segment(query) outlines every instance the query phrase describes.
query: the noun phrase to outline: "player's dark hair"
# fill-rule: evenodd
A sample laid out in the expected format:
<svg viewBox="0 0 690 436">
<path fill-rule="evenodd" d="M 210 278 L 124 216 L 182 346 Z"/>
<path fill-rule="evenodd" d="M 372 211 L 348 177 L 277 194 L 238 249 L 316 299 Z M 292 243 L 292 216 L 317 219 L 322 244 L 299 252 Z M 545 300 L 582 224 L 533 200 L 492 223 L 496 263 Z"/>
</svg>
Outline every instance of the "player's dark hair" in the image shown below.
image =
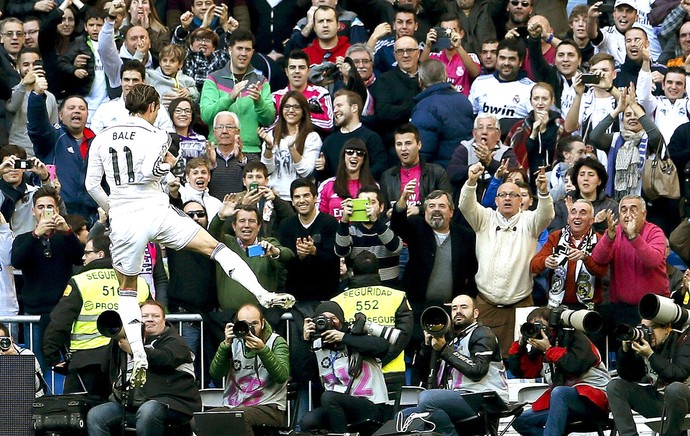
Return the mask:
<svg viewBox="0 0 690 436">
<path fill-rule="evenodd" d="M 597 174 L 601 182 L 596 188 L 597 196 L 605 189 L 608 179 L 608 175 L 604 166 L 597 158 L 590 156 L 584 156 L 576 161 L 572 168 L 573 172 L 571 177 L 572 181 L 575 186 L 575 194 L 574 198 L 576 199 L 581 198 L 580 189 L 577 183 L 578 174 L 581 168 L 585 166 L 594 170 Z"/>
<path fill-rule="evenodd" d="M 3 336 L 9 336 L 9 330 L 7 326 L 3 323 L 0 323 L 0 332 L 1 332 Z"/>
<path fill-rule="evenodd" d="M 89 19 L 99 19 L 105 21 L 105 17 L 107 16 L 107 11 L 103 8 L 93 7 L 89 7 L 86 12 L 86 13 L 83 21 L 85 26 Z"/>
<path fill-rule="evenodd" d="M 72 214 L 68 214 L 64 216 L 66 222 L 72 229 L 76 233 L 82 230 L 82 229 L 87 230 L 87 225 L 86 220 L 80 215 Z"/>
<path fill-rule="evenodd" d="M 39 59 L 42 57 L 40 52 L 39 49 L 35 48 L 26 47 L 22 47 L 22 48 L 19 53 L 18 58 L 22 56 L 21 55 L 29 53 L 38 55 Z"/>
<path fill-rule="evenodd" d="M 563 161 L 565 158 L 563 153 L 572 151 L 574 142 L 584 142 L 582 137 L 578 135 L 570 135 L 563 137 L 556 142 L 556 149 L 557 157 L 558 161 Z"/>
<path fill-rule="evenodd" d="M 160 105 L 160 98 L 158 93 L 154 87 L 146 84 L 137 84 L 132 89 L 125 97 L 125 106 L 131 115 L 138 114 L 142 114 L 146 112 L 150 104 Z"/>
</svg>

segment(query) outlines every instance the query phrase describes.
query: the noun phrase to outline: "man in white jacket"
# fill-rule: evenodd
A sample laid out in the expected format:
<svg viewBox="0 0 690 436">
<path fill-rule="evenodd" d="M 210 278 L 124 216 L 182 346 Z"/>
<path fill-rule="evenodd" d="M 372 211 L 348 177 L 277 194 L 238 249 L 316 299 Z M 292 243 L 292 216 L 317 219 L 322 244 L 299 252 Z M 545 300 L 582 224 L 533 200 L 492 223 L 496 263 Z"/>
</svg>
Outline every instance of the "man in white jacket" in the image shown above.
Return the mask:
<svg viewBox="0 0 690 436">
<path fill-rule="evenodd" d="M 476 193 L 477 182 L 484 170 L 482 163 L 476 163 L 469 168 L 467 181 L 461 190 L 459 208 L 476 234 L 476 254 L 479 265 L 475 278 L 478 290 L 477 306 L 482 314 L 482 322 L 493 329 L 499 341 L 503 357 L 507 359 L 507 351 L 513 340 L 515 317 L 515 308 L 532 306 L 532 277 L 529 270 L 530 261 L 536 253 L 538 237 L 555 216 L 552 200 L 547 189 L 547 179 L 544 167 L 539 171 L 536 180 L 539 201 L 535 211 L 521 211 L 520 189 L 514 183 L 504 183 L 498 189 L 496 197 L 497 209 L 485 208 L 478 203 Z"/>
</svg>

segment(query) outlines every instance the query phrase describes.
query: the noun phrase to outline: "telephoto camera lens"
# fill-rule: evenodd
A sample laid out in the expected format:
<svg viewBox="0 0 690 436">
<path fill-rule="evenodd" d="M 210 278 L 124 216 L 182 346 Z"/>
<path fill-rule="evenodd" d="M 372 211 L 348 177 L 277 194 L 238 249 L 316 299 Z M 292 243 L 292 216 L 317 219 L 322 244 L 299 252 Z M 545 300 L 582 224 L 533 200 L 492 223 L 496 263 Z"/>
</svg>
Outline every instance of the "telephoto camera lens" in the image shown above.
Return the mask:
<svg viewBox="0 0 690 436">
<path fill-rule="evenodd" d="M 11 348 L 12 344 L 11 338 L 7 337 L 3 337 L 1 338 L 0 339 L 0 351 L 7 351 Z"/>
<path fill-rule="evenodd" d="M 233 324 L 233 332 L 235 336 L 239 339 L 243 339 L 248 335 L 250 331 L 250 327 L 248 323 L 240 320 Z"/>
</svg>

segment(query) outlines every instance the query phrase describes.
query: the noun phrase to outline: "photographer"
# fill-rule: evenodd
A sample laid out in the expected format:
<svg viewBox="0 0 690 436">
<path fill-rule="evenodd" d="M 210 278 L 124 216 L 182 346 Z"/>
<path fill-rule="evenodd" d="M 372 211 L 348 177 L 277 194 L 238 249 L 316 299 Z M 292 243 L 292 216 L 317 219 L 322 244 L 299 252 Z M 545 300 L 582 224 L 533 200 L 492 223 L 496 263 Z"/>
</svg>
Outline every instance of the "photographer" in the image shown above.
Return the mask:
<svg viewBox="0 0 690 436">
<path fill-rule="evenodd" d="M 223 396 L 223 403 L 232 410 L 243 410 L 246 429 L 245 434 L 249 436 L 254 435 L 252 427 L 261 425 L 282 426 L 286 417 L 287 381 L 290 375 L 288 345 L 284 339 L 272 331 L 270 324 L 266 322 L 260 309 L 255 305 L 247 304 L 238 309 L 236 322 L 227 324 L 225 328 L 225 339 L 220 345 L 210 366 L 210 374 L 215 379 L 227 377 L 226 387 Z"/>
<path fill-rule="evenodd" d="M 5 324 L 0 323 L 0 355 L 26 355 L 35 356 L 31 350 L 23 348 L 15 344 L 9 333 L 9 330 Z M 36 371 L 35 380 L 35 396 L 39 397 L 44 395 L 44 380 L 40 365 L 34 357 Z"/>
<path fill-rule="evenodd" d="M 541 307 L 531 311 L 527 318 L 528 323 L 521 328 L 522 336 L 510 346 L 508 363 L 509 369 L 516 377 L 533 378 L 543 375 L 550 388 L 532 404 L 532 409 L 519 416 L 513 426 L 521 435 L 562 435 L 568 421 L 583 420 L 607 417 L 608 412 L 606 392 L 605 390 L 610 378 L 597 350 L 584 333 L 573 328 L 564 328 L 561 318 L 561 310 Z M 526 346 L 531 345 L 531 351 Z"/>
<path fill-rule="evenodd" d="M 445 435 L 457 435 L 453 422 L 473 416 L 475 412 L 462 397 L 462 393 L 473 392 L 494 391 L 506 401 L 508 400 L 508 387 L 498 341 L 492 330 L 478 322 L 479 311 L 474 300 L 466 295 L 459 295 L 451 302 L 452 331 L 444 336 L 436 337 L 425 331 L 425 346 L 422 350 L 422 356 L 428 356 L 432 349 L 439 353 L 439 377 L 433 381 L 440 380 L 439 389 L 431 389 L 421 393 L 418 407 L 406 409 L 403 413 L 405 417 L 416 412 L 429 412 L 427 419 L 435 424 L 435 430 Z M 430 364 L 436 365 L 437 361 Z"/>
<path fill-rule="evenodd" d="M 646 418 L 664 416 L 662 436 L 677 435 L 682 432 L 684 418 L 687 413 L 690 400 L 690 388 L 685 384 L 690 374 L 690 344 L 687 330 L 681 331 L 673 328 L 671 323 L 656 322 L 648 319 L 642 319 L 639 329 L 645 332 L 638 340 L 623 341 L 618 352 L 617 367 L 620 378 L 612 380 L 608 386 L 609 402 L 617 430 L 621 436 L 637 434 L 636 426 L 632 414 L 633 409 Z"/>
<path fill-rule="evenodd" d="M 346 433 L 348 424 L 361 422 L 368 419 L 379 420 L 383 417 L 388 396 L 379 358 L 385 357 L 390 344 L 384 338 L 367 335 L 354 335 L 347 330 L 343 310 L 336 302 L 328 301 L 320 304 L 315 310 L 316 318 L 305 318 L 303 333 L 305 340 L 310 341 L 315 352 L 320 374 L 325 391 L 321 397 L 321 406 L 307 413 L 301 421 L 301 431 L 324 430 L 337 433 Z"/>
</svg>

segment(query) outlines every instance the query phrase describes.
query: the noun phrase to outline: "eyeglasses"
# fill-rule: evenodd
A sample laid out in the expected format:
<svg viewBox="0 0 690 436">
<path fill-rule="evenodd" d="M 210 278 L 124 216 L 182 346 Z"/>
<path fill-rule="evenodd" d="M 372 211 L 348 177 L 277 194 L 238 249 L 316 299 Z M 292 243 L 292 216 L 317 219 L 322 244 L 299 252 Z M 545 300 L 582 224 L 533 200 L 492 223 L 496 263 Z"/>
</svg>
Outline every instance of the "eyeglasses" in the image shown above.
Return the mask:
<svg viewBox="0 0 690 436">
<path fill-rule="evenodd" d="M 346 148 L 345 153 L 348 156 L 352 156 L 356 154 L 358 157 L 362 157 L 366 156 L 366 152 L 363 150 L 347 149 Z"/>
<path fill-rule="evenodd" d="M 174 114 L 178 115 L 183 114 L 191 114 L 193 110 L 189 109 L 177 108 L 174 110 Z"/>
<path fill-rule="evenodd" d="M 186 212 L 187 216 L 194 218 L 195 216 L 198 218 L 205 218 L 207 213 L 202 210 L 197 210 L 199 211 L 190 211 Z"/>
<path fill-rule="evenodd" d="M 234 130 L 238 128 L 234 125 L 230 124 L 225 124 L 227 125 L 219 125 L 214 127 L 214 129 L 219 130 Z"/>
<path fill-rule="evenodd" d="M 513 0 L 509 3 L 513 6 L 517 6 L 521 4 L 522 7 L 526 8 L 531 6 L 530 2 L 524 1 Z"/>
<path fill-rule="evenodd" d="M 17 37 L 23 37 L 25 36 L 25 32 L 23 31 L 9 31 L 2 33 L 3 36 L 10 37 L 16 36 Z"/>
<path fill-rule="evenodd" d="M 197 42 L 207 44 L 211 44 L 212 42 L 212 40 L 207 38 L 198 38 L 193 41 L 193 42 Z"/>
<path fill-rule="evenodd" d="M 292 110 L 296 112 L 301 111 L 302 111 L 302 109 L 300 105 L 296 104 L 295 105 L 291 104 L 286 104 L 282 107 L 284 111 L 288 111 Z"/>
<path fill-rule="evenodd" d="M 503 192 L 497 194 L 496 197 L 503 198 L 507 198 L 505 197 L 512 198 L 516 198 L 520 197 L 520 195 L 516 193 L 512 192 Z"/>
<path fill-rule="evenodd" d="M 353 63 L 356 65 L 368 65 L 372 63 L 372 60 L 368 59 L 353 59 Z"/>
<path fill-rule="evenodd" d="M 405 55 L 412 55 L 415 51 L 419 52 L 419 48 L 398 48 L 400 49 L 395 49 L 394 52 L 395 54 L 400 56 Z"/>
<path fill-rule="evenodd" d="M 97 251 L 91 250 L 84 250 L 84 255 L 95 253 Z"/>
<path fill-rule="evenodd" d="M 24 33 L 27 35 L 33 35 L 39 32 L 40 31 L 35 29 L 33 30 L 29 30 Z"/>
</svg>

